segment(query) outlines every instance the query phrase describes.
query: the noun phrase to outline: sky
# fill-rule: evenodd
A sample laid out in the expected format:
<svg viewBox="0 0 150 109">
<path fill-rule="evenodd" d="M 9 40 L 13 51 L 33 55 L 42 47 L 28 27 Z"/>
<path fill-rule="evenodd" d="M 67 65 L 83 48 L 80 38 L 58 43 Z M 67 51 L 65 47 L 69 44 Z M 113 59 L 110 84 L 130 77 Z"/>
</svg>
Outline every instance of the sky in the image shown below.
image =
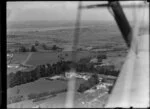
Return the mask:
<svg viewBox="0 0 150 109">
<path fill-rule="evenodd" d="M 54 21 L 61 20 L 75 20 L 76 18 L 78 2 L 76 1 L 63 1 L 39 2 L 32 1 L 28 2 L 23 1 L 21 2 L 7 2 L 7 21 L 19 21 L 42 20 L 46 20 L 51 21 L 56 20 Z M 95 9 L 85 9 L 81 11 L 81 20 L 89 20 L 110 21 L 114 20 L 114 19 L 110 13 L 107 8 L 99 8 Z M 125 13 L 126 14 L 128 19 L 131 20 L 133 19 L 133 9 L 124 9 Z M 108 3 L 105 1 L 86 1 L 82 2 L 82 5 L 86 5 L 95 4 L 100 3 L 98 4 L 104 3 Z M 146 11 L 146 9 L 143 11 L 147 14 L 144 14 L 144 19 L 147 20 L 148 20 L 149 17 L 148 13 L 149 15 L 148 8 Z M 126 4 L 128 4 L 132 3 L 128 1 Z M 122 3 L 121 1 L 121 4 L 125 4 L 126 3 Z"/>
</svg>

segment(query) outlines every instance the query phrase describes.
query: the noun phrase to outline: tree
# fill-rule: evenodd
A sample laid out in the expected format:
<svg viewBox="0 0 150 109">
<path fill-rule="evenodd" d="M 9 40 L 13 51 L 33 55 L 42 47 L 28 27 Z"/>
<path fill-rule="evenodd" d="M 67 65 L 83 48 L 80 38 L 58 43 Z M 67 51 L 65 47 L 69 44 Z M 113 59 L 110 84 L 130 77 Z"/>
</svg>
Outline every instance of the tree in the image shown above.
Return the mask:
<svg viewBox="0 0 150 109">
<path fill-rule="evenodd" d="M 31 47 L 31 52 L 36 52 L 37 50 L 33 44 Z"/>
<path fill-rule="evenodd" d="M 89 79 L 85 82 L 81 84 L 80 85 L 78 89 L 78 92 L 82 92 L 81 93 L 89 89 L 95 85 L 99 83 L 99 80 L 97 75 L 95 74 L 93 75 L 92 75 L 90 79 Z"/>
<path fill-rule="evenodd" d="M 111 94 L 113 87 L 114 86 L 108 86 L 108 93 Z"/>
<path fill-rule="evenodd" d="M 35 46 L 38 46 L 39 44 L 39 42 L 37 41 L 35 41 Z"/>
<path fill-rule="evenodd" d="M 88 79 L 89 83 L 91 83 L 93 85 L 99 83 L 98 75 L 97 74 L 93 74 L 89 80 Z"/>
<path fill-rule="evenodd" d="M 23 46 L 22 45 L 19 49 L 19 52 L 27 52 L 27 49 Z"/>
<path fill-rule="evenodd" d="M 59 48 L 55 45 L 53 45 L 52 50 L 57 50 Z"/>
<path fill-rule="evenodd" d="M 102 55 L 98 55 L 97 57 L 99 61 L 102 61 L 102 59 L 106 59 L 108 57 L 104 54 L 100 54 Z"/>
<path fill-rule="evenodd" d="M 66 56 L 68 56 L 67 52 L 65 55 Z"/>
<path fill-rule="evenodd" d="M 19 94 L 20 93 L 20 89 L 17 88 L 17 92 L 15 93 Z"/>
<path fill-rule="evenodd" d="M 80 63 L 84 64 L 89 63 L 90 59 L 90 57 L 85 57 L 87 58 L 82 58 L 79 60 L 79 64 Z"/>
<path fill-rule="evenodd" d="M 49 47 L 45 44 L 43 42 L 42 46 L 44 50 L 49 50 Z"/>
<path fill-rule="evenodd" d="M 32 93 L 28 95 L 28 100 L 34 99 L 37 98 L 38 94 L 36 93 Z"/>
<path fill-rule="evenodd" d="M 7 53 L 11 53 L 11 50 L 7 50 Z"/>
</svg>

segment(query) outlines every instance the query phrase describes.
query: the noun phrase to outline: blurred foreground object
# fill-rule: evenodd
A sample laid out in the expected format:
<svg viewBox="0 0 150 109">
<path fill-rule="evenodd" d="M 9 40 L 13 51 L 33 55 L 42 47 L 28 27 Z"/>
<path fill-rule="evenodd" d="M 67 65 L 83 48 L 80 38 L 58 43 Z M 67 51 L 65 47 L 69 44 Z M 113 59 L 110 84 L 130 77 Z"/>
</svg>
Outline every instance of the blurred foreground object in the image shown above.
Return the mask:
<svg viewBox="0 0 150 109">
<path fill-rule="evenodd" d="M 129 51 L 127 58 L 122 68 L 119 76 L 115 86 L 114 85 L 114 89 L 111 94 L 107 104 L 106 107 L 135 107 L 149 107 L 149 34 L 145 34 L 147 35 L 142 35 L 138 37 L 138 41 L 135 43 L 138 43 L 137 49 L 137 53 L 134 51 L 132 47 L 131 48 Z"/>
<path fill-rule="evenodd" d="M 131 107 L 135 108 L 140 107 L 144 108 L 149 107 L 149 63 L 149 33 L 145 31 L 143 35 L 139 35 L 140 28 L 143 24 L 143 22 L 142 22 L 146 12 L 144 9 L 133 9 L 133 20 L 134 26 L 132 29 L 132 39 L 131 46 L 123 66 L 121 70 L 120 74 L 113 89 L 111 94 L 105 107 L 122 107 L 127 108 Z"/>
</svg>

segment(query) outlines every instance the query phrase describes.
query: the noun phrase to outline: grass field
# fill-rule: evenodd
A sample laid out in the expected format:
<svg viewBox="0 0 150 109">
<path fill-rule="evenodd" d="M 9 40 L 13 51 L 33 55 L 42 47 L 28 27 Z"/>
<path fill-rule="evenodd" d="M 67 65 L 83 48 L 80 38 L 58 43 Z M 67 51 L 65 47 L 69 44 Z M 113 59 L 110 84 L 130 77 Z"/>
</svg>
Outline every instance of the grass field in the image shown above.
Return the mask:
<svg viewBox="0 0 150 109">
<path fill-rule="evenodd" d="M 15 64 L 22 63 L 27 57 L 29 53 L 27 52 L 25 53 L 16 53 L 12 54 L 14 55 L 12 60 L 11 63 Z"/>
<path fill-rule="evenodd" d="M 33 53 L 32 56 L 31 55 L 29 62 L 28 60 L 26 64 L 32 65 L 36 65 L 49 63 L 53 64 L 51 63 L 55 63 L 60 60 L 58 57 L 58 56 L 62 55 L 60 56 L 64 57 L 65 60 L 71 60 L 71 56 L 72 52 L 67 51 L 65 52 L 53 52 L 43 53 L 41 52 Z M 81 51 L 83 52 L 79 52 L 78 55 L 78 59 L 88 56 L 96 55 L 94 53 L 86 51 Z M 67 55 L 67 56 L 64 55 L 68 54 Z"/>
<path fill-rule="evenodd" d="M 17 96 L 17 89 L 20 89 L 20 91 L 19 95 L 23 95 L 26 99 L 27 97 L 27 95 L 33 93 L 39 93 L 47 91 L 52 91 L 59 90 L 63 89 L 67 87 L 67 81 L 53 80 L 55 81 L 44 80 L 46 79 L 42 78 L 38 80 L 37 81 L 25 84 L 18 86 L 13 87 L 15 88 L 9 88 L 7 91 L 7 95 L 8 93 L 7 97 L 13 96 Z M 61 93 L 63 94 L 58 94 L 58 96 L 54 97 L 51 101 L 51 97 L 49 100 L 49 103 L 53 104 L 54 103 L 60 103 L 64 105 L 64 100 L 65 102 L 64 98 L 66 97 L 66 93 Z M 32 104 L 33 107 L 35 104 L 40 104 L 46 101 L 46 100 L 41 101 L 33 103 L 27 100 L 23 102 L 26 102 L 22 104 L 26 104 L 26 103 L 30 104 L 29 107 Z M 83 81 L 84 83 L 84 80 L 82 79 L 78 79 L 78 81 L 76 83 L 76 90 Z M 20 104 L 16 103 L 8 105 L 8 107 L 12 107 L 16 104 L 21 105 L 21 101 Z M 78 96 L 78 94 L 76 91 L 77 95 L 75 96 Z M 27 107 L 26 105 L 25 107 Z"/>
</svg>

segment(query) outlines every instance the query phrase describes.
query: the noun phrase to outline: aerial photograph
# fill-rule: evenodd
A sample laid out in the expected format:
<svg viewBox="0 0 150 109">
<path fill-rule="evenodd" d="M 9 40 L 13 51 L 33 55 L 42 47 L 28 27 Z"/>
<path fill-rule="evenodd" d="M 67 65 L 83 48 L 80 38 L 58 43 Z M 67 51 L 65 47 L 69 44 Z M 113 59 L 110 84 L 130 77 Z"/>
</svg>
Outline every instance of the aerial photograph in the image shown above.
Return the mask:
<svg viewBox="0 0 150 109">
<path fill-rule="evenodd" d="M 46 1 L 20 1 L 12 2 L 8 2 L 6 7 L 7 11 L 6 17 L 7 31 L 7 80 L 7 108 L 94 108 L 117 107 L 149 107 L 149 82 L 149 59 L 148 55 L 149 51 L 149 27 L 148 8 L 146 2 L 121 2 L 115 1 L 111 2 L 103 1 Z"/>
</svg>

